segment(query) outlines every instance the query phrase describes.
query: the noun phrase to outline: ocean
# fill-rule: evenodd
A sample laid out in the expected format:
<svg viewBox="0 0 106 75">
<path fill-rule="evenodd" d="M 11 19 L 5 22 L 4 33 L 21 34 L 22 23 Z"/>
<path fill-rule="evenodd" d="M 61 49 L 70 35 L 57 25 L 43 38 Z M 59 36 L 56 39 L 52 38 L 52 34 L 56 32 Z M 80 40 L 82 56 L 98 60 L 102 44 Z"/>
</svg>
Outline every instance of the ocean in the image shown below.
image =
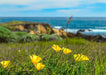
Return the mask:
<svg viewBox="0 0 106 75">
<path fill-rule="evenodd" d="M 82 34 L 93 35 L 101 35 L 106 38 L 106 17 L 73 17 L 72 21 L 69 23 L 69 28 L 68 26 L 67 32 L 69 32 L 76 33 L 78 30 L 83 29 L 86 31 L 81 33 L 84 33 Z M 51 27 L 54 27 L 55 29 L 59 29 L 63 28 L 66 32 L 67 18 L 65 17 L 0 17 L 0 23 L 8 22 L 13 21 L 25 21 L 36 22 L 40 22 L 47 23 L 51 25 Z"/>
</svg>

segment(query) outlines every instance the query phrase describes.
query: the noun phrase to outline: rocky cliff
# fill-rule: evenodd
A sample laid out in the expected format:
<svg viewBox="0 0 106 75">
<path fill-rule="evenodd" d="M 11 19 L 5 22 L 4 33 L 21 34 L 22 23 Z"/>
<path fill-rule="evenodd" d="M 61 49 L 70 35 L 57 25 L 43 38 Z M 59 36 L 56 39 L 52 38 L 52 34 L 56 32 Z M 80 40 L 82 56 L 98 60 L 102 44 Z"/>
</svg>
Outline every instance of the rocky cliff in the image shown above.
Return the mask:
<svg viewBox="0 0 106 75">
<path fill-rule="evenodd" d="M 35 35 L 46 34 L 56 34 L 62 37 L 63 38 L 72 38 L 77 37 L 86 39 L 91 41 L 106 42 L 106 38 L 103 38 L 103 37 L 99 35 L 95 36 L 89 35 L 85 35 L 79 32 L 76 33 L 78 34 L 71 33 L 67 33 L 62 29 L 59 30 L 57 29 L 52 28 L 48 23 L 44 23 L 30 22 L 15 21 L 12 21 L 12 22 L 0 24 L 0 25 L 5 27 L 9 29 L 14 32 L 17 31 L 22 31 L 27 32 L 31 34 L 37 34 Z"/>
<path fill-rule="evenodd" d="M 16 31 L 24 31 L 29 33 L 32 34 L 40 35 L 41 34 L 56 34 L 64 38 L 67 38 L 68 37 L 66 32 L 62 29 L 59 30 L 57 29 L 52 28 L 49 24 L 45 23 L 29 22 L 23 22 L 11 21 L 13 22 L 5 23 L 5 25 L 4 26 L 15 32 Z M 8 24 L 10 25 L 6 25 L 6 24 Z M 11 23 L 12 24 L 10 24 L 10 23 Z M 3 24 L 2 23 L 2 25 L 3 25 Z"/>
</svg>

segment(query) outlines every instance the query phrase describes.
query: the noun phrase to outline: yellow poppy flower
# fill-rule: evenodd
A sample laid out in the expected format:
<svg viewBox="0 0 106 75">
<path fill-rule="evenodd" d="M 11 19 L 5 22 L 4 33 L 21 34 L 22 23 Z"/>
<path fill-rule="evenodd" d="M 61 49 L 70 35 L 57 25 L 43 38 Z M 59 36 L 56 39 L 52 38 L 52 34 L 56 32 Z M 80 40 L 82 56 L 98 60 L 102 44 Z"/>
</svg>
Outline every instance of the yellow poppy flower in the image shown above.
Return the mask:
<svg viewBox="0 0 106 75">
<path fill-rule="evenodd" d="M 36 64 L 42 60 L 39 56 L 33 55 L 31 56 L 30 57 L 30 58 L 33 64 Z"/>
<path fill-rule="evenodd" d="M 43 69 L 43 68 L 46 66 L 41 63 L 36 63 L 38 64 L 35 64 L 36 69 L 39 70 Z"/>
<path fill-rule="evenodd" d="M 88 60 L 90 59 L 86 56 L 81 54 L 74 54 L 74 57 L 75 61 L 81 61 Z"/>
<path fill-rule="evenodd" d="M 54 44 L 52 47 L 57 53 L 59 51 L 62 50 L 59 46 Z"/>
<path fill-rule="evenodd" d="M 70 49 L 66 48 L 63 47 L 62 49 L 64 54 L 68 54 L 72 52 Z"/>
<path fill-rule="evenodd" d="M 6 68 L 10 63 L 10 61 L 2 61 L 1 63 L 4 68 Z"/>
<path fill-rule="evenodd" d="M 18 50 L 18 52 L 21 52 L 21 50 Z"/>
</svg>

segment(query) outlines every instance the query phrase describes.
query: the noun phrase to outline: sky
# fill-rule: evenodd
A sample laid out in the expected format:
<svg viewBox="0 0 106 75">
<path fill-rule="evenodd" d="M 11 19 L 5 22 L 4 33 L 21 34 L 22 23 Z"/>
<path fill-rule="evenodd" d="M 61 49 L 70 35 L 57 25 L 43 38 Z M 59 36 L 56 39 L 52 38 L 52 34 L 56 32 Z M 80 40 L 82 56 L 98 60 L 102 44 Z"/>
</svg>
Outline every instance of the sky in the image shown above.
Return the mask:
<svg viewBox="0 0 106 75">
<path fill-rule="evenodd" d="M 76 17 L 106 17 L 106 0 L 0 0 L 0 17 L 67 17 L 73 15 Z"/>
</svg>

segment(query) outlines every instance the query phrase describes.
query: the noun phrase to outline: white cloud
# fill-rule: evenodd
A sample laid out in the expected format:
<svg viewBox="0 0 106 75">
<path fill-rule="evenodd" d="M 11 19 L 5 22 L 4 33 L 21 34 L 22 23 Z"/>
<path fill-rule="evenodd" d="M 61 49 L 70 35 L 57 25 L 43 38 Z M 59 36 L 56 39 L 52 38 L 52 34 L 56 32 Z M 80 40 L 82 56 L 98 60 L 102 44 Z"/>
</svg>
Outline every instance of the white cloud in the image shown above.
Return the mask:
<svg viewBox="0 0 106 75">
<path fill-rule="evenodd" d="M 60 8 L 71 8 L 80 6 L 86 4 L 101 3 L 106 3 L 106 0 L 0 0 L 0 5 L 25 5 L 27 6 L 22 8 L 10 6 L 11 7 L 1 7 L 3 8 L 0 7 L 1 12 L 4 11 L 4 12 L 9 11 L 17 11 L 32 10 L 40 10 L 45 9 Z M 74 9 L 70 10 L 58 10 L 55 12 L 59 12 L 67 14 L 68 13 L 75 13 L 79 11 L 81 11 L 81 9 Z"/>
<path fill-rule="evenodd" d="M 75 16 L 79 14 L 79 12 L 81 12 L 85 10 L 86 9 L 71 9 L 67 10 L 57 10 L 57 13 L 65 14 L 63 15 L 69 17 L 70 15 L 74 15 Z"/>
<path fill-rule="evenodd" d="M 0 0 L 0 4 L 2 5 L 4 4 L 8 4 L 21 5 L 29 5 L 29 4 L 37 2 L 37 0 Z"/>
<path fill-rule="evenodd" d="M 57 12 L 68 14 L 69 13 L 75 14 L 76 13 L 79 11 L 81 11 L 81 9 L 73 9 L 69 10 L 57 10 Z"/>
<path fill-rule="evenodd" d="M 36 3 L 41 4 L 47 4 L 45 3 L 49 4 L 47 3 L 54 4 L 55 3 L 57 5 L 61 5 L 68 4 L 68 5 L 71 4 L 69 5 L 79 4 L 84 2 L 85 3 L 98 3 L 98 2 L 102 3 L 106 3 L 106 0 L 0 0 L 0 4 L 12 4 L 25 5 L 38 4 Z M 66 6 L 67 5 L 65 5 L 65 6 Z"/>
<path fill-rule="evenodd" d="M 84 4 L 98 3 L 106 3 L 106 0 L 0 0 L 0 5 L 10 4 L 11 5 L 27 5 L 27 7 L 23 9 L 26 10 L 32 10 L 35 9 L 33 10 L 38 9 L 42 9 L 46 8 L 44 9 L 53 8 L 69 8 L 78 6 Z"/>
<path fill-rule="evenodd" d="M 68 0 L 7 0 L 9 1 L 5 0 L 1 0 L 0 3 L 0 5 L 7 5 L 5 4 L 14 5 L 26 5 L 27 7 L 22 8 L 18 8 L 10 6 L 11 7 L 5 8 L 5 7 L 1 9 L 7 10 L 6 9 L 10 11 L 18 11 L 21 10 L 19 11 L 26 10 L 36 10 L 45 9 L 58 8 L 66 8 L 75 7 L 81 4 L 81 2 L 79 2 L 83 0 L 71 0 L 72 1 Z"/>
<path fill-rule="evenodd" d="M 101 3 L 106 3 L 106 0 L 96 0 Z"/>
</svg>

